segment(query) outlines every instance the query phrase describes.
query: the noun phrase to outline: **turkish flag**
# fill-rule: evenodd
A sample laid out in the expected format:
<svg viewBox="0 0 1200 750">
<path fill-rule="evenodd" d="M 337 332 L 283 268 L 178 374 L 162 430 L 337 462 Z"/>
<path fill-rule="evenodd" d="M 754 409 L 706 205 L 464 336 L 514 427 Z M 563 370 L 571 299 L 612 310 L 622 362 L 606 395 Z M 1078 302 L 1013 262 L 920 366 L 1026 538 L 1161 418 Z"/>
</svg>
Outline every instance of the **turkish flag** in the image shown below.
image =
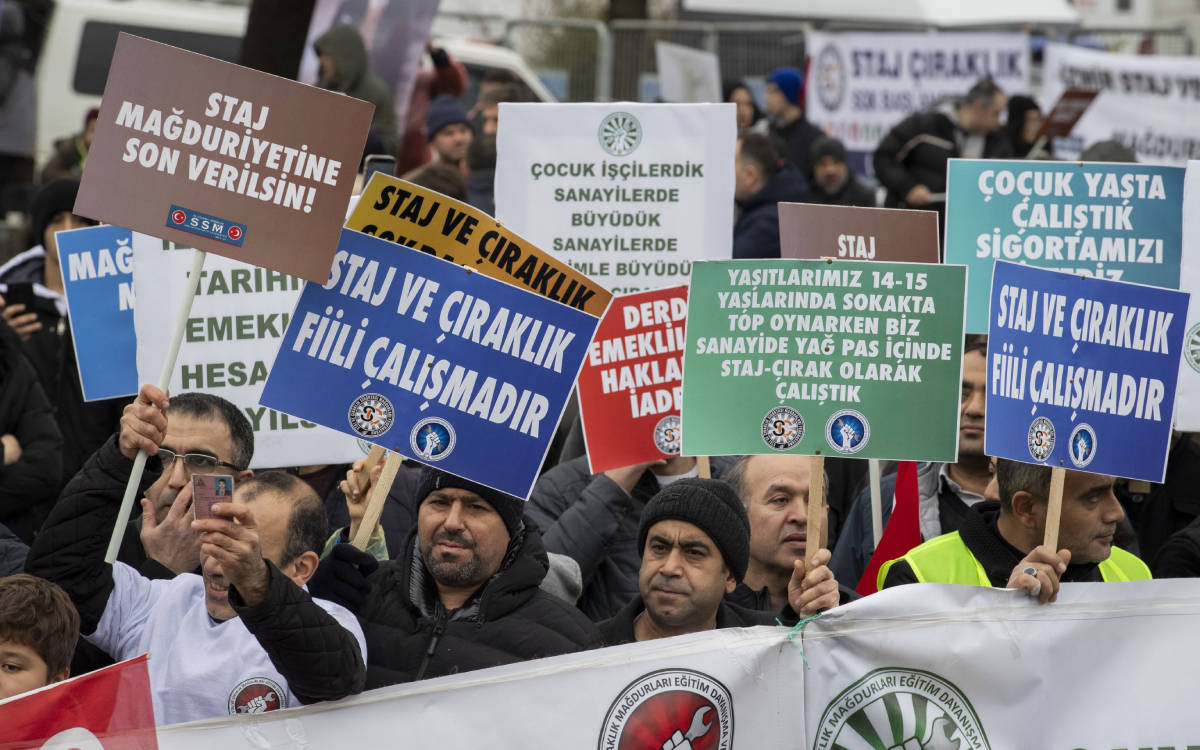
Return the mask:
<svg viewBox="0 0 1200 750">
<path fill-rule="evenodd" d="M 157 750 L 154 715 L 146 659 L 144 654 L 130 660 L 0 702 L 0 750 Z"/>
<path fill-rule="evenodd" d="M 922 543 L 919 519 L 919 493 L 916 462 L 902 460 L 898 465 L 895 489 L 895 505 L 883 534 L 862 578 L 855 589 L 858 593 L 865 596 L 878 591 L 877 580 L 878 572 L 884 563 L 903 556 L 910 550 Z"/>
</svg>

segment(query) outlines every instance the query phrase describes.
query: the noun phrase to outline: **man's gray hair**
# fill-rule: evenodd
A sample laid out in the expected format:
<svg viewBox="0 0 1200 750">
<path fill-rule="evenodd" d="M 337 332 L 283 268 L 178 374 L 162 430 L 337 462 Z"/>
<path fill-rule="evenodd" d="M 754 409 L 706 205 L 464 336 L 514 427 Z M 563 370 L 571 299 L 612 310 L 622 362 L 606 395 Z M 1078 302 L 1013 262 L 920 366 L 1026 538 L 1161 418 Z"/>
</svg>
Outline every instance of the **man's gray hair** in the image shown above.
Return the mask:
<svg viewBox="0 0 1200 750">
<path fill-rule="evenodd" d="M 1012 498 L 1017 492 L 1024 491 L 1041 500 L 1046 500 L 1049 495 L 1052 469 L 1048 466 L 1025 463 L 1001 458 L 996 458 L 996 475 L 1002 513 L 1012 513 Z"/>
</svg>

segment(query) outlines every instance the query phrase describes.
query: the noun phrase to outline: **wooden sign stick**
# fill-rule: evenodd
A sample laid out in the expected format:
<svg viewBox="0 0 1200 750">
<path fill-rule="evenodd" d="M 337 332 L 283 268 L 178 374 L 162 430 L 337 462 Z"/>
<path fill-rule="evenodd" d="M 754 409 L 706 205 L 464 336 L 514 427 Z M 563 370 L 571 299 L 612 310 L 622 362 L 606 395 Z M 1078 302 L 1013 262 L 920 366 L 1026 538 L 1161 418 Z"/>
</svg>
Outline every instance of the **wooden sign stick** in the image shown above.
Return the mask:
<svg viewBox="0 0 1200 750">
<path fill-rule="evenodd" d="M 1058 552 L 1057 548 L 1061 515 L 1063 491 L 1065 480 L 1065 468 L 1061 467 L 1052 467 L 1044 540 L 1043 544 L 1053 552 Z"/>
<path fill-rule="evenodd" d="M 369 540 L 379 523 L 384 505 L 393 483 L 404 459 L 400 454 L 393 452 L 388 452 L 380 479 L 372 488 L 366 509 L 358 530 L 351 542 L 358 549 L 365 551 Z"/>
<path fill-rule="evenodd" d="M 711 464 L 708 456 L 696 456 L 698 475 L 701 478 L 711 478 Z"/>
<path fill-rule="evenodd" d="M 371 485 L 371 474 L 376 466 L 382 461 L 387 453 L 386 449 L 377 445 L 373 445 L 364 463 L 363 467 L 357 476 L 357 481 L 360 495 L 365 495 L 369 492 Z"/>
<path fill-rule="evenodd" d="M 825 533 L 824 514 L 825 494 L 824 463 L 825 457 L 819 455 L 810 457 L 810 487 L 808 504 L 806 556 L 811 560 L 811 554 L 818 549 L 825 547 Z M 808 559 L 804 560 L 807 568 Z"/>
</svg>

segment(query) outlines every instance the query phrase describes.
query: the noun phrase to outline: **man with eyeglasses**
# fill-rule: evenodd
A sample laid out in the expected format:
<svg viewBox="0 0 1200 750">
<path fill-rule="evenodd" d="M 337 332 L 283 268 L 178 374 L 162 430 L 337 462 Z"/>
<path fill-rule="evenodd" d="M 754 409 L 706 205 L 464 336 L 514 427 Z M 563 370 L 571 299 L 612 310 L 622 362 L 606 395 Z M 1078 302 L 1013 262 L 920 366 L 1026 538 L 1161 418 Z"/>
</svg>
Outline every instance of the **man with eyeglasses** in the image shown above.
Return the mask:
<svg viewBox="0 0 1200 750">
<path fill-rule="evenodd" d="M 115 658 L 124 659 L 146 651 L 152 653 L 151 690 L 158 725 L 219 716 L 261 712 L 344 697 L 361 691 L 365 682 L 366 643 L 356 617 L 339 605 L 309 596 L 305 586 L 317 567 L 326 534 L 323 503 L 304 481 L 281 472 L 267 472 L 238 483 L 231 498 L 212 505 L 212 516 L 189 523 L 199 548 L 202 574 L 184 573 L 168 580 L 150 580 L 125 563 L 105 564 L 104 555 L 126 482 L 138 450 L 156 453 L 174 438 L 169 469 L 151 482 L 174 494 L 171 513 L 190 490 L 175 488 L 194 464 L 234 463 L 216 442 L 206 442 L 201 419 L 180 419 L 177 402 L 151 386 L 144 386 L 136 401 L 125 408 L 120 432 L 92 456 L 65 489 L 30 552 L 26 571 L 62 585 L 80 613 L 80 634 Z M 148 520 L 153 517 L 153 504 L 144 503 Z"/>
<path fill-rule="evenodd" d="M 141 417 L 136 420 L 122 419 L 122 424 L 129 427 L 130 446 L 135 455 L 138 448 L 145 448 L 151 457 L 147 464 L 146 478 L 150 481 L 141 499 L 142 517 L 131 520 L 117 558 L 151 578 L 166 578 L 179 573 L 196 571 L 200 563 L 199 544 L 191 527 L 191 475 L 196 474 L 233 474 L 235 486 L 254 474 L 248 468 L 253 452 L 253 431 L 245 415 L 233 404 L 217 396 L 201 393 L 185 393 L 172 397 L 164 414 L 154 406 L 167 400 L 157 388 L 147 385 L 126 411 L 127 416 L 134 409 Z M 103 467 L 118 459 L 112 445 L 98 451 Z M 138 430 L 157 430 L 158 434 L 145 434 Z"/>
</svg>

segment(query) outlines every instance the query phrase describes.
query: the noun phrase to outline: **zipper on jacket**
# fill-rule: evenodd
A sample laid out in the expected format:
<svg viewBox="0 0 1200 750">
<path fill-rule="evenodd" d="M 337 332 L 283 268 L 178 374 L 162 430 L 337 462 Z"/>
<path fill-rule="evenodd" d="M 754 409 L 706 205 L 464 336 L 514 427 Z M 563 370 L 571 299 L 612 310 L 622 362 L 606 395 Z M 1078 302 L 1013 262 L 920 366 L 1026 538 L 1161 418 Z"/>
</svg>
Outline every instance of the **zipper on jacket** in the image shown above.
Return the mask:
<svg viewBox="0 0 1200 750">
<path fill-rule="evenodd" d="M 444 631 L 449 617 L 448 611 L 439 603 L 437 615 L 431 635 L 421 663 L 414 680 L 417 681 L 423 679 L 432 657 L 436 651 L 437 646 Z"/>
</svg>

